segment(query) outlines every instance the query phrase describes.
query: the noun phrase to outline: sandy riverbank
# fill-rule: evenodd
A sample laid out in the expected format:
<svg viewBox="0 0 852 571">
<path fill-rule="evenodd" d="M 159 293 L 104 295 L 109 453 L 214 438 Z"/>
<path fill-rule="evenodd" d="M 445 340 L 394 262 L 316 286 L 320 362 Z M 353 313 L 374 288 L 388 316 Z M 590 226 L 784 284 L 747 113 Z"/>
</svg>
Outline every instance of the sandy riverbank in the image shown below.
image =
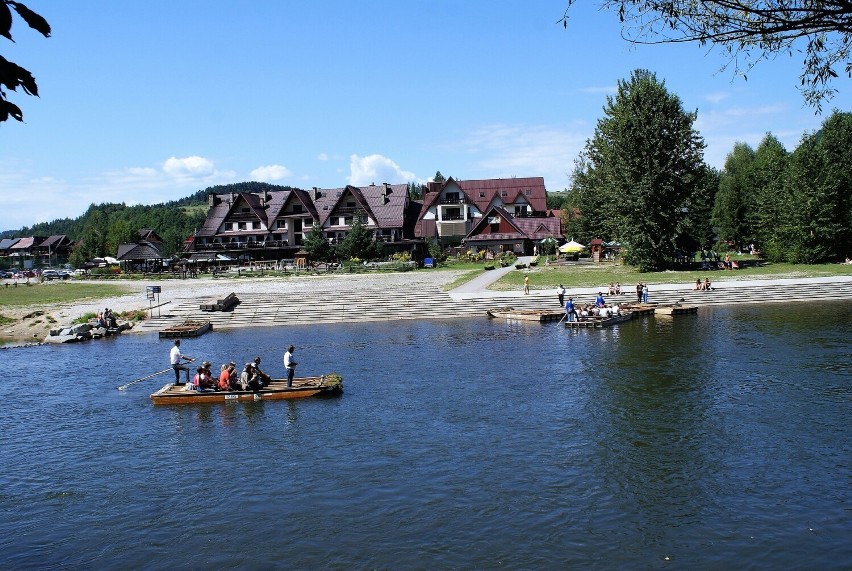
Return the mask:
<svg viewBox="0 0 852 571">
<path fill-rule="evenodd" d="M 107 307 L 117 313 L 142 309 L 147 310 L 149 305 L 146 295 L 146 285 L 161 285 L 160 304 L 186 298 L 202 300 L 223 297 L 231 292 L 242 293 L 265 293 L 272 292 L 316 297 L 317 304 L 334 296 L 336 292 L 390 288 L 444 287 L 466 272 L 459 271 L 441 271 L 437 272 L 419 272 L 375 274 L 352 274 L 287 277 L 218 278 L 206 277 L 191 279 L 164 280 L 156 282 L 118 282 L 128 288 L 128 294 L 124 295 L 56 304 L 3 308 L 0 313 L 8 318 L 13 319 L 14 323 L 0 326 L 0 342 L 41 342 L 47 335 L 50 329 L 69 324 L 75 319 L 87 313 L 96 313 Z M 53 282 L 32 287 L 62 287 L 63 283 Z"/>
</svg>

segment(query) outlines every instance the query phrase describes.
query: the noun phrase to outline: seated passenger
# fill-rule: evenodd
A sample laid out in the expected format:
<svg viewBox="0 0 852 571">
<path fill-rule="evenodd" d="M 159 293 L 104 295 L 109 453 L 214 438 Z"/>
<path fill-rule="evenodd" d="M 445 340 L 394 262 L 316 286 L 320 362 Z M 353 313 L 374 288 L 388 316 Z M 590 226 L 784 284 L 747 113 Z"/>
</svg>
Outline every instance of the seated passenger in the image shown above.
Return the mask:
<svg viewBox="0 0 852 571">
<path fill-rule="evenodd" d="M 197 390 L 202 391 L 212 391 L 216 389 L 216 383 L 204 368 L 200 367 L 196 376 L 197 378 Z"/>
<path fill-rule="evenodd" d="M 241 384 L 244 390 L 260 391 L 263 387 L 261 380 L 255 373 L 254 368 L 252 363 L 247 363 L 241 376 Z"/>
<path fill-rule="evenodd" d="M 240 374 L 236 372 L 236 366 L 233 361 L 228 364 L 229 382 L 230 390 L 235 391 L 243 390 L 240 380 Z"/>
<path fill-rule="evenodd" d="M 258 356 L 253 360 L 254 366 L 254 372 L 262 383 L 264 387 L 269 385 L 271 381 L 271 377 L 260 369 L 261 358 Z"/>
<path fill-rule="evenodd" d="M 230 391 L 230 372 L 228 364 L 222 364 L 219 378 L 217 386 L 217 390 L 222 391 Z"/>
<path fill-rule="evenodd" d="M 701 290 L 702 288 L 702 283 L 700 279 L 701 278 L 697 278 L 695 283 L 694 290 Z"/>
<path fill-rule="evenodd" d="M 710 278 L 705 278 L 704 285 L 704 290 L 707 291 L 711 290 L 711 283 L 709 279 Z"/>
</svg>

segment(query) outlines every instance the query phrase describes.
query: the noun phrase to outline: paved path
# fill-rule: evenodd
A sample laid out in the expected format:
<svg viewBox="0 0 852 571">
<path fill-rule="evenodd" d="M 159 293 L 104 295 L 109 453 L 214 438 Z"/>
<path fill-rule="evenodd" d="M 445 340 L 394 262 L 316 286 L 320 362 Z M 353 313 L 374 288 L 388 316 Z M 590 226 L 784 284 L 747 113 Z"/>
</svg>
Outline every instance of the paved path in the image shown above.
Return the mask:
<svg viewBox="0 0 852 571">
<path fill-rule="evenodd" d="M 449 319 L 484 316 L 487 309 L 502 307 L 521 309 L 555 309 L 559 306 L 554 289 L 534 290 L 527 296 L 521 291 L 489 291 L 484 288 L 514 267 L 487 272 L 472 282 L 448 292 L 435 285 L 423 285 L 412 288 L 401 287 L 397 284 L 386 286 L 376 279 L 362 288 L 316 290 L 311 292 L 281 293 L 272 282 L 266 292 L 240 292 L 238 283 L 233 287 L 241 302 L 230 312 L 202 312 L 199 307 L 202 300 L 195 297 L 179 298 L 162 308 L 163 314 L 143 322 L 135 327 L 136 331 L 156 331 L 188 319 L 211 320 L 215 329 L 239 328 L 254 326 L 282 326 L 294 324 L 356 322 L 414 319 Z M 823 278 L 782 279 L 718 282 L 710 292 L 692 290 L 692 284 L 663 284 L 650 286 L 649 303 L 683 303 L 704 306 L 749 303 L 852 300 L 852 277 L 829 277 Z M 579 303 L 593 303 L 599 288 L 571 288 L 565 293 Z M 620 296 L 606 297 L 610 303 L 635 302 L 635 294 L 629 290 Z"/>
</svg>

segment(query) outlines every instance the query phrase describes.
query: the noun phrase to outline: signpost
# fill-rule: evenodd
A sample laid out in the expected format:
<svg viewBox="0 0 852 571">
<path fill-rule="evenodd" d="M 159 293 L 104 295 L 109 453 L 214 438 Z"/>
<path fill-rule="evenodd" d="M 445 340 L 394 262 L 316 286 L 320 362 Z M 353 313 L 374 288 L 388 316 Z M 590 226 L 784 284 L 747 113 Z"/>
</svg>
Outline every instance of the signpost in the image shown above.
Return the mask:
<svg viewBox="0 0 852 571">
<path fill-rule="evenodd" d="M 149 301 L 149 316 L 153 319 L 153 310 L 155 307 L 158 308 L 158 317 L 161 316 L 159 307 L 162 305 L 159 302 L 159 296 L 161 292 L 161 286 L 146 286 L 146 296 Z M 156 305 L 153 304 L 156 300 Z"/>
</svg>

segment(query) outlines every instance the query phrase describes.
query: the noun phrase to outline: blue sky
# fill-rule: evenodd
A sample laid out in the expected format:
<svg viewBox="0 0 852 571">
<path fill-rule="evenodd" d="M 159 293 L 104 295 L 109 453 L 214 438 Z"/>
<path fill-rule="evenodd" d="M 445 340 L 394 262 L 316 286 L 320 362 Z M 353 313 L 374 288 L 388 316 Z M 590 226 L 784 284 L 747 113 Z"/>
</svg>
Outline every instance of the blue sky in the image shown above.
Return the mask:
<svg viewBox="0 0 852 571">
<path fill-rule="evenodd" d="M 422 1 L 150 0 L 143 2 L 32 0 L 27 4 L 50 21 L 54 34 L 47 40 L 16 19 L 12 31 L 16 44 L 0 39 L 0 54 L 32 71 L 39 83 L 40 99 L 10 92 L 10 99 L 22 108 L 26 123 L 0 123 L 0 230 L 59 218 L 80 216 L 91 203 L 117 202 L 150 204 L 180 198 L 211 185 L 256 180 L 305 188 L 429 180 L 437 170 L 459 179 L 542 176 L 549 191 L 565 189 L 575 159 L 594 130 L 608 94 L 636 68 L 650 69 L 698 116 L 696 126 L 707 141 L 706 162 L 721 168 L 735 141 L 756 145 L 771 130 L 791 151 L 805 132 L 816 130 L 824 119 L 805 106 L 797 87 L 801 57 L 781 56 L 750 71 L 748 82 L 720 69 L 727 61 L 722 52 L 692 45 L 632 47 L 621 39 L 617 15 L 598 11 L 597 2 L 587 0 L 572 8 L 568 31 L 557 23 L 567 5 L 565 0 Z M 835 83 L 842 92 L 827 106 L 852 111 L 848 78 Z"/>
</svg>

